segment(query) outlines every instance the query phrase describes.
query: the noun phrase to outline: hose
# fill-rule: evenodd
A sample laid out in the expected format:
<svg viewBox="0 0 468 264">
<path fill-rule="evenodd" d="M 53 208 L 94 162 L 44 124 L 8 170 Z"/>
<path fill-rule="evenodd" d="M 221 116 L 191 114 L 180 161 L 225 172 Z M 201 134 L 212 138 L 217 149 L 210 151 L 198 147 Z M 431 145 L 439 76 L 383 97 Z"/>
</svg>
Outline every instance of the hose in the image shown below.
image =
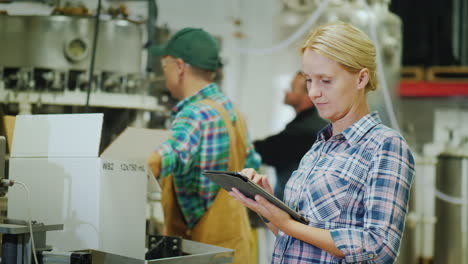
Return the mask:
<svg viewBox="0 0 468 264">
<path fill-rule="evenodd" d="M 297 40 L 305 35 L 316 22 L 317 20 L 323 12 L 326 7 L 327 7 L 329 0 L 322 0 L 318 7 L 309 17 L 304 24 L 289 37 L 278 44 L 272 47 L 266 48 L 247 48 L 233 47 L 233 50 L 245 54 L 270 54 L 286 48 Z"/>
</svg>

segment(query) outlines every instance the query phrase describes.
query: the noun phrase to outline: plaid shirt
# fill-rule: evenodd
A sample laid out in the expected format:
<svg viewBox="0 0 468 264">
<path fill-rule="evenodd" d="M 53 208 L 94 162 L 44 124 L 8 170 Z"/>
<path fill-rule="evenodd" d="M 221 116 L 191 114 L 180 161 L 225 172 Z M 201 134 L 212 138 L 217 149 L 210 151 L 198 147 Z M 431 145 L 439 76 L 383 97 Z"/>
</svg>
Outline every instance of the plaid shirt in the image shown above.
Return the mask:
<svg viewBox="0 0 468 264">
<path fill-rule="evenodd" d="M 395 131 L 381 124 L 377 112 L 367 115 L 339 134 L 332 137 L 332 128 L 330 124 L 319 133 L 317 141 L 301 160 L 298 170 L 293 173 L 286 187 L 285 194 L 286 203 L 310 220 L 310 226 L 330 230 L 334 243 L 345 255 L 345 259 L 339 259 L 312 245 L 288 236 L 279 230 L 275 246 L 272 263 L 393 263 L 397 257 L 405 221 L 410 191 L 414 173 L 414 159 L 404 139 Z"/>
<path fill-rule="evenodd" d="M 172 137 L 159 146 L 157 150 L 162 157 L 160 178 L 173 174 L 174 185 L 177 198 L 188 228 L 192 228 L 211 205 L 220 187 L 201 174 L 203 170 L 227 170 L 229 157 L 229 140 L 228 131 L 219 113 L 209 106 L 197 102 L 206 99 L 211 99 L 222 105 L 228 112 L 232 121 L 236 122 L 236 116 L 232 104 L 224 94 L 220 92 L 216 84 L 211 83 L 196 94 L 179 102 L 173 110 Z M 254 150 L 249 138 L 247 136 L 247 155 L 245 163 L 246 167 L 258 168 L 260 164 L 260 157 Z"/>
</svg>

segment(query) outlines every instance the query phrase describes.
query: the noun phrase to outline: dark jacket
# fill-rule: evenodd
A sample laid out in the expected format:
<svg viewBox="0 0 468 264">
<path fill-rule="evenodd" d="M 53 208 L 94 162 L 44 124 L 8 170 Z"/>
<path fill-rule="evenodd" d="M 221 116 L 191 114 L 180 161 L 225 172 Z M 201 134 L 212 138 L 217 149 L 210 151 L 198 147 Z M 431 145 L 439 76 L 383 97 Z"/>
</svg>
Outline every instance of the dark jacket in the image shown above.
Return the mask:
<svg viewBox="0 0 468 264">
<path fill-rule="evenodd" d="M 263 163 L 273 166 L 276 170 L 277 178 L 277 183 L 274 191 L 276 196 L 282 200 L 285 186 L 293 171 L 296 170 L 302 157 L 311 147 L 317 138 L 317 134 L 327 123 L 325 120 L 321 119 L 315 107 L 311 107 L 301 112 L 286 126 L 284 130 L 277 134 L 254 142 L 255 150 L 261 155 Z"/>
</svg>

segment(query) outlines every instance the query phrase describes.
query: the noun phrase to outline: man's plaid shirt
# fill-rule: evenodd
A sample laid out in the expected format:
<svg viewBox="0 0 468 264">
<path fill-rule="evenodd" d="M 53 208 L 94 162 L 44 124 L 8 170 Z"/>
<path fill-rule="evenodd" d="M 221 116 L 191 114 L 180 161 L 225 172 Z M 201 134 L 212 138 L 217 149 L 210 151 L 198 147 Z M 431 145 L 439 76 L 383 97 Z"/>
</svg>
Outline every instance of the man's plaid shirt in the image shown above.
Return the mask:
<svg viewBox="0 0 468 264">
<path fill-rule="evenodd" d="M 227 129 L 219 113 L 211 107 L 197 102 L 206 99 L 211 99 L 222 105 L 228 111 L 231 121 L 235 122 L 237 118 L 232 104 L 228 99 L 219 89 L 216 84 L 211 83 L 196 94 L 185 99 L 178 103 L 173 110 L 172 137 L 157 148 L 162 159 L 160 177 L 162 178 L 172 174 L 177 198 L 188 228 L 192 228 L 211 205 L 220 187 L 201 174 L 203 170 L 227 170 L 229 157 L 229 138 Z M 249 137 L 247 137 L 247 155 L 244 167 L 258 168 L 261 161 L 260 157 L 254 150 Z"/>
</svg>

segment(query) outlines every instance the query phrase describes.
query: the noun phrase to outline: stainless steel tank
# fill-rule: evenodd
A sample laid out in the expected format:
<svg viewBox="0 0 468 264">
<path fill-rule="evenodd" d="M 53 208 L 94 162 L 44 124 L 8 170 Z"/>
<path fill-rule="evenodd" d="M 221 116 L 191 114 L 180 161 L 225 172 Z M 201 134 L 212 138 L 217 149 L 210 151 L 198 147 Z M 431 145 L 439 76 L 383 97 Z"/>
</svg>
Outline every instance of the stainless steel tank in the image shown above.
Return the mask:
<svg viewBox="0 0 468 264">
<path fill-rule="evenodd" d="M 437 220 L 435 230 L 435 243 L 434 264 L 453 264 L 468 263 L 468 168 L 468 156 L 445 154 L 440 156 L 439 155 L 436 179 L 436 187 L 439 193 L 436 203 L 436 212 Z"/>
<path fill-rule="evenodd" d="M 0 16 L 0 65 L 1 79 L 6 89 L 21 91 L 46 91 L 83 90 L 87 89 L 89 81 L 89 71 L 92 54 L 92 44 L 94 36 L 95 17 L 65 16 Z M 113 92 L 134 94 L 143 92 L 143 72 L 141 63 L 143 46 L 142 41 L 142 30 L 141 26 L 125 20 L 115 19 L 100 19 L 99 32 L 94 71 L 92 82 L 93 91 Z"/>
<path fill-rule="evenodd" d="M 95 17 L 54 16 L 0 16 L 0 67 L 27 67 L 63 70 L 87 70 L 90 64 L 95 21 Z M 140 26 L 125 20 L 109 20 L 100 20 L 99 34 L 95 67 L 96 71 L 103 71 L 123 73 L 134 73 L 141 72 L 142 31 Z"/>
<path fill-rule="evenodd" d="M 416 229 L 417 222 L 411 219 L 412 213 L 415 209 L 416 200 L 415 197 L 415 188 L 413 187 L 410 192 L 410 198 L 408 208 L 408 212 L 406 220 L 402 239 L 401 241 L 399 254 L 396 261 L 396 264 L 417 264 L 419 256 L 418 255 L 418 241 L 419 237 Z"/>
</svg>

